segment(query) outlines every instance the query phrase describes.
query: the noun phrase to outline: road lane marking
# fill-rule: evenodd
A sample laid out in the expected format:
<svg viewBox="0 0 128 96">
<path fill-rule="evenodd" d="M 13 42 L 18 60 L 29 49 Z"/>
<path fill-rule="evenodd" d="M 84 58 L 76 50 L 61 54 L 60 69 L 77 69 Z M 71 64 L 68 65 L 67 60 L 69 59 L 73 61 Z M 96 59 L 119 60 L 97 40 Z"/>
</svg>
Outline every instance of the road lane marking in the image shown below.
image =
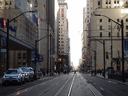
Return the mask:
<svg viewBox="0 0 128 96">
<path fill-rule="evenodd" d="M 110 82 L 112 81 L 107 81 Z"/>
<path fill-rule="evenodd" d="M 57 96 L 66 84 L 72 77 L 71 76 L 61 88 L 54 96 Z"/>
<path fill-rule="evenodd" d="M 105 90 L 101 87 L 100 88 L 101 90 Z"/>
<path fill-rule="evenodd" d="M 70 85 L 70 89 L 68 95 L 69 96 L 70 96 L 72 87 L 74 82 L 75 76 L 76 75 L 74 75 L 71 86 Z"/>
</svg>

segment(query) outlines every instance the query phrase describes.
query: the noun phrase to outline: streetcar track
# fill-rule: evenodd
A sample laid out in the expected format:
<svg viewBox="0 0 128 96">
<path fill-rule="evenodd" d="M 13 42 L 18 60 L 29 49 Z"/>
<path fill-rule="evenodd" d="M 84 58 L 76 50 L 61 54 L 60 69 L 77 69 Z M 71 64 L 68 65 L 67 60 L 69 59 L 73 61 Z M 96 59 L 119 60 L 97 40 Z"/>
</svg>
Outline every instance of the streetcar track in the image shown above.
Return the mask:
<svg viewBox="0 0 128 96">
<path fill-rule="evenodd" d="M 81 78 L 83 78 L 85 83 L 90 90 L 94 96 L 96 96 L 96 93 L 91 89 L 93 88 L 90 88 L 86 81 L 87 80 L 83 77 Z"/>
<path fill-rule="evenodd" d="M 55 84 L 51 87 L 40 94 L 37 96 L 42 96 L 47 93 L 56 86 L 61 82 L 65 79 L 63 79 L 61 80 Z M 61 90 L 62 90 L 65 85 L 72 77 L 72 75 L 67 81 L 61 88 L 55 95 L 56 96 L 58 95 Z"/>
<path fill-rule="evenodd" d="M 57 83 L 47 90 L 37 96 L 40 96 L 45 94 L 49 91 L 56 86 L 61 82 L 63 81 L 63 79 Z"/>
<path fill-rule="evenodd" d="M 69 83 L 69 80 L 73 77 L 70 77 L 61 88 L 54 96 L 57 96 L 59 93 L 67 83 L 68 81 Z"/>
<path fill-rule="evenodd" d="M 70 88 L 69 93 L 68 91 L 68 96 L 70 96 L 73 84 L 74 83 L 75 75 L 74 75 Z"/>
</svg>

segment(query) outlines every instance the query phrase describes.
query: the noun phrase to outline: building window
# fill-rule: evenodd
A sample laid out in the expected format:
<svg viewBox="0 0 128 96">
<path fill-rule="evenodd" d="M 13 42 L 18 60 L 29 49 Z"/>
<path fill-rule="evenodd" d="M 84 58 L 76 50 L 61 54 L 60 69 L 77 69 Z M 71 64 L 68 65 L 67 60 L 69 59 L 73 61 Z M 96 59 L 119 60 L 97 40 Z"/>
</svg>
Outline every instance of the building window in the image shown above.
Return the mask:
<svg viewBox="0 0 128 96">
<path fill-rule="evenodd" d="M 119 1 L 117 1 L 117 4 L 119 4 Z"/>
<path fill-rule="evenodd" d="M 98 5 L 100 5 L 100 1 L 98 1 Z"/>
<path fill-rule="evenodd" d="M 126 25 L 126 30 L 128 30 L 128 25 Z"/>
<path fill-rule="evenodd" d="M 18 67 L 21 67 L 21 62 L 18 62 Z"/>
<path fill-rule="evenodd" d="M 26 58 L 26 53 L 23 53 L 23 58 Z"/>
<path fill-rule="evenodd" d="M 111 26 L 109 24 L 108 27 L 109 31 L 111 28 Z"/>
<path fill-rule="evenodd" d="M 64 9 L 62 9 L 62 12 L 64 12 Z"/>
<path fill-rule="evenodd" d="M 102 32 L 100 32 L 100 37 L 102 37 Z"/>
<path fill-rule="evenodd" d="M 102 19 L 100 19 L 100 22 L 102 22 Z"/>
<path fill-rule="evenodd" d="M 116 4 L 116 0 L 114 2 L 114 4 Z"/>
<path fill-rule="evenodd" d="M 126 37 L 128 37 L 128 32 L 126 32 Z"/>
<path fill-rule="evenodd" d="M 102 26 L 100 26 L 100 30 L 102 30 Z"/>
<path fill-rule="evenodd" d="M 23 62 L 23 66 L 26 66 L 26 64 L 27 63 Z"/>
<path fill-rule="evenodd" d="M 128 19 L 126 19 L 126 22 L 128 22 Z"/>
<path fill-rule="evenodd" d="M 106 4 L 108 4 L 108 0 L 106 0 Z"/>
<path fill-rule="evenodd" d="M 21 53 L 18 53 L 18 58 L 21 58 Z"/>
<path fill-rule="evenodd" d="M 111 1 L 109 1 L 109 4 L 111 4 Z"/>
</svg>

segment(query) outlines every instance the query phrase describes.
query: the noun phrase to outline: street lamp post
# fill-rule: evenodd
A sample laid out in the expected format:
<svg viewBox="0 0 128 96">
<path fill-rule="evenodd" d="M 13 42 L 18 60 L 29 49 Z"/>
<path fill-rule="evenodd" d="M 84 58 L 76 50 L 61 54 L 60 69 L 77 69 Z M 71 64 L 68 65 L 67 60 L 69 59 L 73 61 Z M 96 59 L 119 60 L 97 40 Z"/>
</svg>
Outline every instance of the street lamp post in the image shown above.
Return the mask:
<svg viewBox="0 0 128 96">
<path fill-rule="evenodd" d="M 103 44 L 103 54 L 104 58 L 103 56 L 104 64 L 104 66 L 103 64 L 104 68 L 104 79 L 105 77 L 105 41 L 104 39 L 102 43 L 100 40 L 99 40 L 93 37 L 87 37 L 89 38 L 93 38 L 98 41 L 102 44 Z"/>
<path fill-rule="evenodd" d="M 94 52 L 94 56 L 95 64 L 95 76 L 96 74 L 96 50 L 89 49 L 93 52 Z M 89 48 L 85 47 L 83 48 L 87 48 L 87 49 Z"/>
<path fill-rule="evenodd" d="M 7 46 L 7 59 L 6 70 L 8 70 L 9 66 L 9 23 L 16 19 L 25 13 L 26 13 L 30 12 L 28 13 L 33 12 L 37 12 L 35 11 L 27 11 L 25 12 L 24 12 L 12 19 L 11 20 L 7 19 L 7 42 L 6 40 Z"/>
<path fill-rule="evenodd" d="M 36 71 L 36 61 L 37 49 L 37 42 L 38 42 L 46 37 L 50 36 L 51 35 L 47 35 L 38 40 L 35 40 L 35 73 Z"/>
<path fill-rule="evenodd" d="M 123 20 L 121 20 L 121 24 L 120 24 L 117 22 L 106 16 L 105 15 L 95 14 L 95 16 L 103 16 L 111 20 L 115 23 L 121 26 L 122 34 L 122 42 L 121 40 L 122 46 L 122 74 L 123 76 L 122 81 L 125 82 L 124 67 L 124 42 L 123 29 L 124 27 Z M 112 74 L 112 73 L 111 72 L 111 74 Z"/>
</svg>

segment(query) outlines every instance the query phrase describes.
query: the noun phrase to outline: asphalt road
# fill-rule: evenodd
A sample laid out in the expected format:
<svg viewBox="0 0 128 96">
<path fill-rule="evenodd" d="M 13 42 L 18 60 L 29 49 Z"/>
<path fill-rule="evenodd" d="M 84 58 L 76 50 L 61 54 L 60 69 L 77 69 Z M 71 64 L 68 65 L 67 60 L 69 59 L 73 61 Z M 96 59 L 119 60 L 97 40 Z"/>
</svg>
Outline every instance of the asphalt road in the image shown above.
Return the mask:
<svg viewBox="0 0 128 96">
<path fill-rule="evenodd" d="M 74 73 L 69 73 L 71 74 L 61 75 L 57 77 L 53 77 L 45 79 L 42 79 L 31 82 L 27 82 L 26 84 L 22 85 L 14 85 L 4 86 L 0 85 L 0 96 L 102 96 L 101 93 L 98 92 L 94 87 L 87 83 L 85 78 L 83 78 L 83 76 L 79 73 L 76 74 L 78 75 L 74 75 Z"/>
<path fill-rule="evenodd" d="M 111 80 L 99 78 L 94 76 L 92 76 L 89 74 L 82 74 L 82 76 L 86 79 L 88 84 L 90 83 L 92 85 L 101 93 L 102 93 L 103 96 L 128 96 L 128 85 L 121 84 Z"/>
</svg>

